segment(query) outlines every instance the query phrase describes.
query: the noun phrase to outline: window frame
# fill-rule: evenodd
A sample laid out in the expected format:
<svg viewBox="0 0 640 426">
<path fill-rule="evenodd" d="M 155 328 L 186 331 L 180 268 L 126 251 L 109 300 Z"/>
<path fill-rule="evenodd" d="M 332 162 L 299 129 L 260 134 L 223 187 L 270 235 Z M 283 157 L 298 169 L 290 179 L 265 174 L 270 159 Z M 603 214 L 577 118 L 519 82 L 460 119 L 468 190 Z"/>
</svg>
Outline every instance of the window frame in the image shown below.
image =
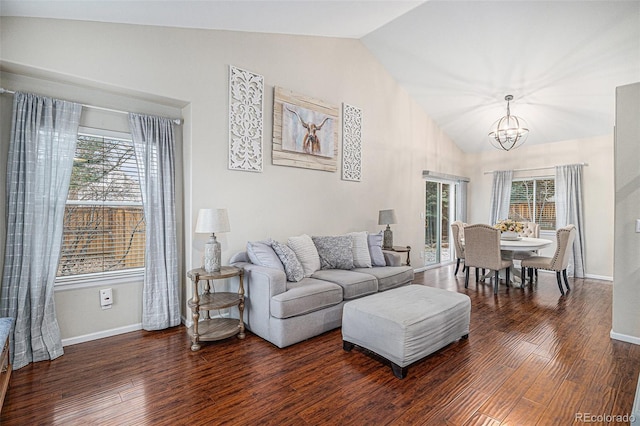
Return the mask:
<svg viewBox="0 0 640 426">
<path fill-rule="evenodd" d="M 542 176 L 533 176 L 517 178 L 512 178 L 512 191 L 514 182 L 529 181 L 535 181 L 552 180 L 554 184 L 554 199 L 555 197 L 555 175 L 546 175 Z M 536 206 L 537 188 L 537 182 L 535 182 L 533 190 L 533 198 L 532 203 L 534 207 L 533 210 L 533 223 L 539 223 L 536 216 L 537 212 Z M 544 229 L 540 228 L 540 235 L 555 235 L 555 229 Z M 557 222 L 556 210 L 554 209 L 554 222 Z M 510 196 L 509 205 L 509 210 L 511 210 L 511 198 Z M 554 201 L 554 206 L 555 208 L 555 199 Z"/>
<path fill-rule="evenodd" d="M 143 283 L 145 267 L 141 267 L 115 271 L 105 271 L 63 276 L 56 276 L 54 286 L 60 290 L 67 290 L 83 288 L 131 283 Z M 78 135 L 127 141 L 132 141 L 132 134 L 128 133 L 89 127 L 79 126 L 78 131 Z M 122 205 L 138 205 L 142 206 L 143 203 L 121 202 Z M 74 203 L 73 200 L 71 204 L 89 204 L 87 203 Z M 118 202 L 108 204 L 115 206 Z M 65 206 L 70 201 L 66 200 Z M 99 202 L 96 204 L 103 204 Z"/>
</svg>

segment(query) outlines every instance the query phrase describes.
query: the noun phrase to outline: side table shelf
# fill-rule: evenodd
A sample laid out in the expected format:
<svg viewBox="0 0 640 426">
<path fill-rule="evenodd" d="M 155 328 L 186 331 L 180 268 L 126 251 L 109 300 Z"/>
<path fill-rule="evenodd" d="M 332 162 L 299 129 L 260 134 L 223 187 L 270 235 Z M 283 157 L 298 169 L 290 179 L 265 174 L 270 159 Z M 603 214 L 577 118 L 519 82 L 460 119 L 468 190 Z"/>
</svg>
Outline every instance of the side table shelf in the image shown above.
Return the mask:
<svg viewBox="0 0 640 426">
<path fill-rule="evenodd" d="M 236 335 L 241 339 L 245 339 L 245 329 L 243 321 L 244 301 L 243 269 L 230 266 L 223 266 L 220 271 L 208 273 L 202 268 L 192 270 L 187 273 L 193 284 L 193 297 L 187 302 L 192 311 L 193 325 L 187 329 L 192 342 L 190 350 L 195 351 L 200 349 L 200 342 L 220 340 Z M 214 281 L 222 279 L 231 278 L 237 276 L 239 280 L 238 293 L 226 292 L 215 292 Z M 239 319 L 225 318 L 210 318 L 209 311 L 237 306 L 239 311 Z M 204 281 L 203 289 L 199 289 L 199 282 Z M 202 313 L 203 319 L 199 319 Z"/>
</svg>

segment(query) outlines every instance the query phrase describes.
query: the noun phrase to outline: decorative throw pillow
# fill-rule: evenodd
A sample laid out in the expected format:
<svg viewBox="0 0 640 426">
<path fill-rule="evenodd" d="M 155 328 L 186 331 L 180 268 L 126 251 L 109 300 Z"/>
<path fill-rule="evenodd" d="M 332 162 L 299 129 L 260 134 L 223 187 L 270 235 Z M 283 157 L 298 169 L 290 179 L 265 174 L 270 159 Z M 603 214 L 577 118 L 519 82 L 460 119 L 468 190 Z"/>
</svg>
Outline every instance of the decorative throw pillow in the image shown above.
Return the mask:
<svg viewBox="0 0 640 426">
<path fill-rule="evenodd" d="M 303 268 L 292 249 L 285 244 L 282 244 L 273 240 L 272 245 L 273 249 L 278 256 L 284 267 L 284 270 L 288 281 L 297 282 L 304 278 L 304 273 Z"/>
<path fill-rule="evenodd" d="M 246 248 L 248 256 L 252 264 L 278 269 L 284 272 L 284 267 L 278 256 L 273 249 L 272 246 L 273 241 L 270 239 L 265 241 L 247 242 Z"/>
<path fill-rule="evenodd" d="M 352 232 L 346 235 L 352 236 L 353 250 L 353 259 L 354 267 L 359 268 L 368 268 L 372 267 L 372 263 L 369 251 L 368 244 L 368 239 L 366 230 L 361 232 Z"/>
<path fill-rule="evenodd" d="M 383 233 L 381 230 L 379 233 L 373 234 L 368 234 L 368 241 L 369 251 L 372 263 L 372 266 L 386 266 L 386 262 L 382 250 L 383 237 Z"/>
<path fill-rule="evenodd" d="M 316 248 L 310 236 L 303 234 L 302 235 L 288 238 L 287 245 L 293 250 L 297 257 L 303 268 L 305 277 L 310 277 L 315 272 L 321 268 L 320 259 Z"/>
<path fill-rule="evenodd" d="M 327 236 L 317 237 L 313 236 L 312 240 L 316 247 L 321 263 L 321 269 L 354 269 L 353 259 L 352 238 L 349 236 Z"/>
</svg>

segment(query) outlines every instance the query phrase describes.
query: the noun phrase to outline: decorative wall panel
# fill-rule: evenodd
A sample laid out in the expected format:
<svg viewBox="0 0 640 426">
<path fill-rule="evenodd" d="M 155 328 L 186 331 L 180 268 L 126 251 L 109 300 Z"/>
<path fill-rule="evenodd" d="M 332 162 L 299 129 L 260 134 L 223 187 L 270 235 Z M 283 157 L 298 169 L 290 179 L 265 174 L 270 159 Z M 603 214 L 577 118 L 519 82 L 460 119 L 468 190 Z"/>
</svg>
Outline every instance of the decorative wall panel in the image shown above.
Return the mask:
<svg viewBox="0 0 640 426">
<path fill-rule="evenodd" d="M 263 110 L 264 88 L 264 77 L 260 75 L 230 65 L 229 80 L 229 169 L 259 172 L 263 171 Z"/>
<path fill-rule="evenodd" d="M 343 105 L 343 141 L 342 164 L 342 179 L 350 181 L 360 181 L 362 176 L 362 109 L 345 103 Z"/>
</svg>

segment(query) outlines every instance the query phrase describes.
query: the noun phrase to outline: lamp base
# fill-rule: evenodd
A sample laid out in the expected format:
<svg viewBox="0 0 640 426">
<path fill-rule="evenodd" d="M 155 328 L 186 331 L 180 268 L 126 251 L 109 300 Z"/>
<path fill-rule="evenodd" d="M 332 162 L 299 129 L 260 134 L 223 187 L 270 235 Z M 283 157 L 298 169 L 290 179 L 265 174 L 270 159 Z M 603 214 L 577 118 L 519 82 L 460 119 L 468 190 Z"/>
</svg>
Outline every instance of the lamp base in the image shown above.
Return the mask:
<svg viewBox="0 0 640 426">
<path fill-rule="evenodd" d="M 383 237 L 383 247 L 381 248 L 388 250 L 392 249 L 393 245 L 393 234 L 391 230 L 389 225 L 387 225 L 387 227 L 384 232 Z"/>
<path fill-rule="evenodd" d="M 205 271 L 209 273 L 214 272 L 219 272 L 221 269 L 221 247 L 220 243 L 216 239 L 215 234 L 212 234 L 209 240 L 205 245 L 204 250 L 204 267 Z"/>
</svg>

